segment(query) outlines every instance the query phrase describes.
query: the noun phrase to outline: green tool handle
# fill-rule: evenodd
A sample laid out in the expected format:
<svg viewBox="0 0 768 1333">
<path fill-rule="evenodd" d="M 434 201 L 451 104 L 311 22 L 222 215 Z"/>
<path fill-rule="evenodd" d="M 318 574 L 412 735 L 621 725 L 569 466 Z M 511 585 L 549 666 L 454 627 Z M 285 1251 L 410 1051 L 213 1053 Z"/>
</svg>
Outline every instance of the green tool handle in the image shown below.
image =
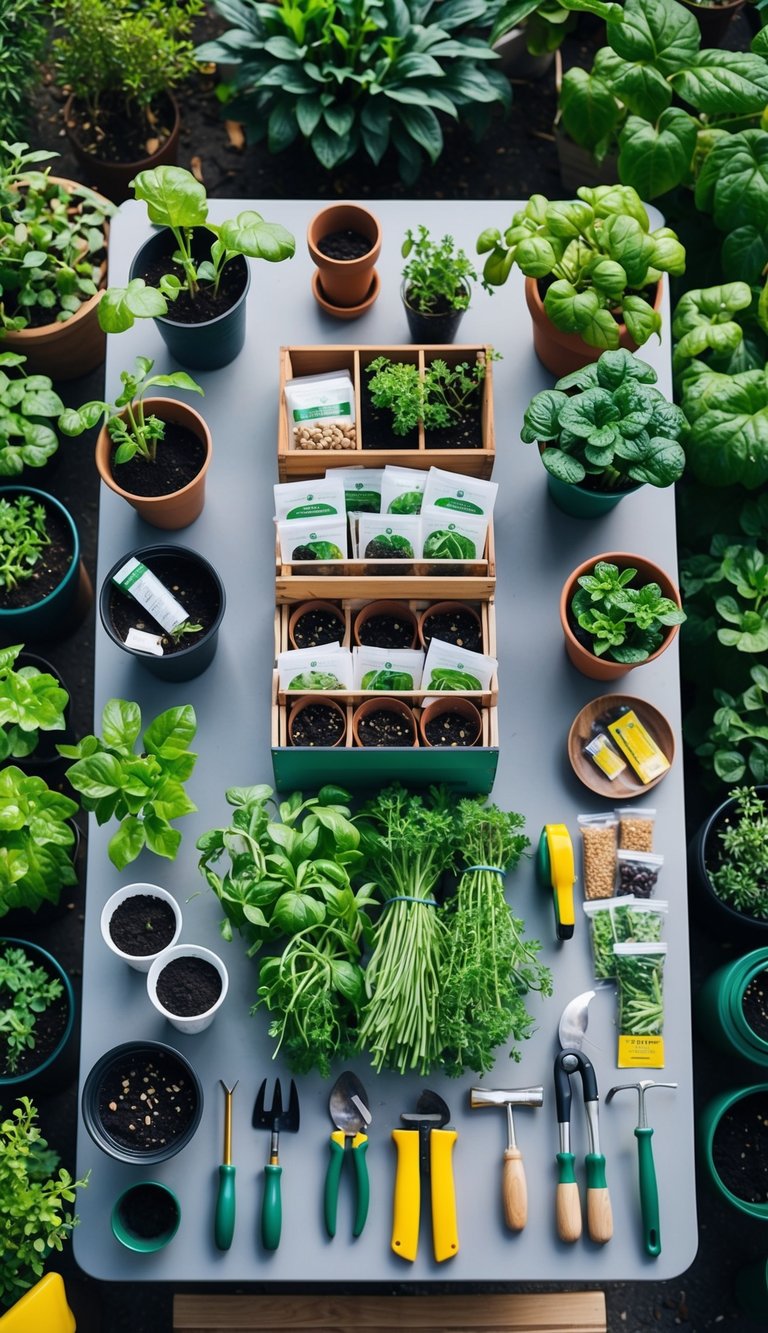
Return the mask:
<svg viewBox="0 0 768 1333">
<path fill-rule="evenodd" d="M 340 1178 L 344 1159 L 343 1138 L 340 1144 L 334 1135 L 330 1138 L 330 1156 L 325 1180 L 324 1203 L 324 1212 L 326 1229 L 329 1237 L 334 1238 L 336 1231 L 338 1198 Z"/>
<path fill-rule="evenodd" d="M 366 1157 L 368 1142 L 366 1138 L 364 1141 L 357 1144 L 353 1143 L 352 1154 L 355 1169 L 357 1201 L 353 1230 L 353 1236 L 358 1237 L 363 1231 L 367 1217 L 369 1205 L 369 1180 Z"/>
<path fill-rule="evenodd" d="M 273 1251 L 278 1248 L 281 1234 L 282 1212 L 280 1179 L 282 1172 L 282 1167 L 278 1165 L 269 1164 L 265 1165 L 265 1186 L 262 1204 L 261 1224 L 262 1240 L 265 1249 Z"/>
<path fill-rule="evenodd" d="M 235 1166 L 222 1164 L 219 1168 L 219 1180 L 215 1214 L 215 1243 L 218 1249 L 224 1251 L 229 1249 L 232 1243 L 235 1223 Z"/>
<path fill-rule="evenodd" d="M 646 1253 L 652 1257 L 657 1257 L 661 1251 L 658 1191 L 652 1145 L 653 1128 L 648 1127 L 637 1127 L 634 1132 L 638 1142 L 639 1183 L 644 1246 Z"/>
</svg>

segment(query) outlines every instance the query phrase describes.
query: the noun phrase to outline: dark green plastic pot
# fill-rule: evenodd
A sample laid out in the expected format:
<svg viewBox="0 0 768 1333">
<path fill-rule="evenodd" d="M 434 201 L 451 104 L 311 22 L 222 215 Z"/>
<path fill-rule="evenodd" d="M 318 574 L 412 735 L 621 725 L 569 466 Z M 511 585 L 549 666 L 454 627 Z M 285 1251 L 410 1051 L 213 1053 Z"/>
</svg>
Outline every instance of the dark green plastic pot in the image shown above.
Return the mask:
<svg viewBox="0 0 768 1333">
<path fill-rule="evenodd" d="M 700 826 L 689 845 L 688 852 L 688 878 L 690 895 L 695 896 L 695 908 L 698 917 L 718 939 L 731 939 L 748 944 L 768 943 L 768 919 L 759 919 L 743 913 L 722 900 L 715 891 L 706 865 L 713 863 L 718 843 L 718 830 L 728 816 L 735 811 L 736 801 L 730 798 L 716 808 Z M 768 784 L 755 787 L 758 796 L 768 800 Z"/>
<path fill-rule="evenodd" d="M 696 995 L 694 1005 L 697 1028 L 703 1038 L 721 1050 L 768 1069 L 768 1042 L 759 1036 L 749 1025 L 744 1015 L 743 1000 L 745 992 L 751 981 L 764 971 L 768 977 L 768 948 L 762 948 L 727 963 L 712 973 Z"/>
<path fill-rule="evenodd" d="M 77 616 L 77 602 L 80 585 L 80 545 L 78 532 L 74 520 L 66 508 L 54 496 L 33 487 L 3 485 L 0 489 L 0 499 L 14 500 L 21 494 L 29 495 L 48 510 L 56 510 L 65 522 L 71 539 L 72 557 L 68 569 L 58 586 L 43 599 L 31 606 L 15 609 L 0 608 L 0 644 L 27 643 L 34 640 L 54 638 L 70 628 Z"/>
<path fill-rule="evenodd" d="M 750 1318 L 762 1322 L 764 1327 L 768 1325 L 768 1259 L 763 1259 L 739 1271 L 735 1281 L 735 1294 L 740 1310 Z"/>
<path fill-rule="evenodd" d="M 619 491 L 605 491 L 589 490 L 579 485 L 564 482 L 547 471 L 547 482 L 550 495 L 555 505 L 563 512 L 573 517 L 586 518 L 597 518 L 612 510 L 622 499 L 639 489 L 639 485 Z"/>
<path fill-rule="evenodd" d="M 111 1213 L 111 1227 L 113 1235 L 124 1247 L 134 1252 L 144 1254 L 154 1253 L 165 1247 L 175 1236 L 181 1220 L 180 1204 L 176 1195 L 168 1186 L 156 1181 L 145 1181 L 128 1187 L 116 1200 Z M 131 1206 L 141 1193 L 144 1208 L 156 1204 L 157 1214 L 157 1225 L 138 1228 L 131 1221 Z"/>
<path fill-rule="evenodd" d="M 56 1046 L 38 1067 L 16 1075 L 0 1075 L 0 1101 L 6 1102 L 6 1094 L 15 1097 L 21 1094 L 35 1096 L 39 1093 L 56 1092 L 66 1087 L 75 1075 L 77 1064 L 77 1056 L 75 1036 L 75 996 L 70 980 L 63 968 L 56 958 L 40 946 L 27 940 L 4 935 L 0 939 L 0 951 L 7 946 L 22 948 L 37 966 L 41 966 L 61 983 L 68 1008 L 66 1025 Z"/>
<path fill-rule="evenodd" d="M 756 1203 L 745 1200 L 732 1192 L 723 1182 L 714 1163 L 712 1150 L 716 1132 L 723 1116 L 740 1102 L 756 1094 L 768 1094 L 768 1083 L 760 1083 L 725 1091 L 708 1102 L 699 1113 L 697 1124 L 699 1152 L 705 1173 L 710 1185 L 721 1198 L 742 1214 L 764 1221 L 768 1221 L 768 1202 Z"/>
</svg>

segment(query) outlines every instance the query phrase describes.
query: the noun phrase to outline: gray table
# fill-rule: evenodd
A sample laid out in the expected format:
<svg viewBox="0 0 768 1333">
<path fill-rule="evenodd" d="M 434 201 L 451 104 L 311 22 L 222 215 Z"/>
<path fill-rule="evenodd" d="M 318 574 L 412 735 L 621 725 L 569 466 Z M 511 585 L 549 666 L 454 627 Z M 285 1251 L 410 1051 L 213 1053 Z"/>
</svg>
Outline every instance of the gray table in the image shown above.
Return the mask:
<svg viewBox="0 0 768 1333">
<path fill-rule="evenodd" d="M 615 1218 L 615 1236 L 607 1246 L 560 1244 L 554 1230 L 556 1122 L 552 1077 L 558 1017 L 567 1000 L 592 985 L 588 940 L 582 919 L 572 942 L 555 945 L 550 897 L 537 888 L 530 861 L 509 882 L 510 897 L 554 969 L 555 997 L 529 1000 L 538 1026 L 518 1066 L 501 1054 L 488 1086 L 545 1085 L 544 1108 L 518 1114 L 518 1133 L 527 1161 L 531 1211 L 527 1230 L 515 1237 L 502 1226 L 498 1180 L 506 1130 L 502 1113 L 469 1111 L 468 1090 L 474 1079 L 376 1077 L 360 1062 L 375 1116 L 370 1131 L 371 1212 L 363 1236 L 353 1243 L 351 1181 L 343 1183 L 337 1239 L 328 1241 L 322 1221 L 322 1188 L 327 1159 L 329 1084 L 315 1075 L 300 1079 L 302 1131 L 282 1140 L 284 1227 L 280 1250 L 268 1255 L 259 1248 L 258 1223 L 267 1136 L 250 1128 L 253 1102 L 260 1079 L 288 1073 L 280 1061 L 271 1062 L 264 1016 L 249 1017 L 256 975 L 240 941 L 217 944 L 218 905 L 198 874 L 195 840 L 206 829 L 227 822 L 226 787 L 270 780 L 269 715 L 274 581 L 271 483 L 275 478 L 279 344 L 406 342 L 407 327 L 399 299 L 400 245 L 406 227 L 424 223 L 438 236 L 449 230 L 470 253 L 481 228 L 508 225 L 515 203 L 374 203 L 383 224 L 382 295 L 365 318 L 343 325 L 322 314 L 310 295 L 311 266 L 304 239 L 313 201 L 269 201 L 250 205 L 295 231 L 298 252 L 290 263 L 253 265 L 246 348 L 232 366 L 200 377 L 207 394 L 201 405 L 214 433 L 214 454 L 203 516 L 172 540 L 201 549 L 220 569 L 229 595 L 217 659 L 203 676 L 183 686 L 163 686 L 96 631 L 96 717 L 112 695 L 140 701 L 146 721 L 167 706 L 191 701 L 198 713 L 197 767 L 188 788 L 199 812 L 182 820 L 183 844 L 175 864 L 145 854 L 122 875 L 111 866 L 106 851 L 110 826 L 89 833 L 81 1066 L 83 1078 L 101 1053 L 121 1041 L 143 1037 L 168 1041 L 192 1059 L 205 1085 L 205 1110 L 197 1135 L 186 1151 L 149 1173 L 178 1191 L 184 1216 L 177 1237 L 162 1253 L 147 1257 L 130 1254 L 111 1237 L 107 1218 L 118 1192 L 145 1174 L 105 1157 L 80 1125 L 76 1170 L 93 1172 L 77 1203 L 82 1223 L 73 1236 L 77 1261 L 90 1275 L 111 1280 L 350 1282 L 664 1279 L 689 1266 L 697 1245 L 682 760 L 644 802 L 658 809 L 656 848 L 666 856 L 658 894 L 669 898 L 666 1029 L 667 1069 L 651 1076 L 680 1082 L 678 1092 L 659 1092 L 649 1102 L 661 1196 L 662 1256 L 654 1262 L 642 1251 L 636 1181 L 635 1099 L 626 1093 L 601 1114 L 601 1127 Z M 495 369 L 499 657 L 501 758 L 493 798 L 524 814 L 532 843 L 546 821 L 567 823 L 578 851 L 576 815 L 609 806 L 574 779 L 565 752 L 566 732 L 577 711 L 603 688 L 572 670 L 565 657 L 557 610 L 559 589 L 571 567 L 591 555 L 610 549 L 647 552 L 672 574 L 677 569 L 673 494 L 645 487 L 597 523 L 567 518 L 550 504 L 536 449 L 519 441 L 522 412 L 531 394 L 551 383 L 533 354 L 520 276 L 514 272 L 505 288 L 492 297 L 478 290 L 461 329 L 464 342 L 492 342 L 504 356 Z M 183 940 L 218 946 L 231 974 L 224 1008 L 206 1033 L 185 1038 L 152 1012 L 141 975 L 115 962 L 99 936 L 99 913 L 108 895 L 122 884 L 141 880 L 158 882 L 176 893 L 184 912 Z M 425 1082 L 446 1096 L 459 1134 L 455 1162 L 461 1249 L 456 1259 L 438 1266 L 433 1260 L 429 1217 L 424 1209 L 418 1259 L 407 1265 L 389 1251 L 395 1154 L 389 1134 Z M 219 1080 L 240 1081 L 234 1100 L 233 1152 L 238 1171 L 238 1220 L 233 1248 L 223 1255 L 213 1245 L 212 1218 L 224 1117 Z M 98 584 L 121 553 L 159 537 L 110 491 L 102 489 Z M 609 989 L 592 1001 L 588 1049 L 602 1089 L 644 1073 L 615 1070 L 614 994 Z M 681 737 L 676 647 L 632 675 L 628 689 L 662 708 Z M 154 325 L 146 321 L 108 342 L 107 393 L 137 354 L 153 355 L 159 371 L 173 368 Z M 110 236 L 110 281 L 124 282 L 132 255 L 148 233 L 143 207 L 132 202 L 120 209 Z M 586 1132 L 579 1088 L 574 1082 L 573 1138 L 582 1190 Z M 669 341 L 643 350 L 670 392 Z M 215 202 L 212 215 L 222 219 L 248 204 Z"/>
</svg>

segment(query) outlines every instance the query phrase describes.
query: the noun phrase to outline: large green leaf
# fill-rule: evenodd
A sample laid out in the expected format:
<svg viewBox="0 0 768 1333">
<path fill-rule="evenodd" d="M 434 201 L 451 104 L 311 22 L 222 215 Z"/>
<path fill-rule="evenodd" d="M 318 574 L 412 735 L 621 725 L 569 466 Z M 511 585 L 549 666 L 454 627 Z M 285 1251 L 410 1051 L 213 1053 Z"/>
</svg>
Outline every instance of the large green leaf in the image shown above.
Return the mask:
<svg viewBox="0 0 768 1333">
<path fill-rule="evenodd" d="M 752 297 L 749 286 L 744 282 L 734 282 L 705 289 L 694 289 L 683 294 L 675 309 L 672 326 L 673 337 L 677 340 L 676 353 L 684 358 L 697 357 L 708 349 L 719 355 L 733 351 L 740 343 L 743 337 L 741 326 L 730 316 L 749 307 Z"/>
<path fill-rule="evenodd" d="M 122 771 L 120 763 L 114 756 L 106 754 L 97 754 L 77 761 L 67 769 L 68 780 L 75 789 L 92 801 L 121 790 L 122 782 Z"/>
<path fill-rule="evenodd" d="M 140 172 L 133 181 L 134 196 L 147 204 L 148 217 L 151 222 L 159 225 L 179 228 L 200 226 L 206 222 L 208 208 L 205 188 L 190 172 L 182 168 L 167 165 Z"/>
<path fill-rule="evenodd" d="M 719 138 L 704 162 L 695 187 L 696 206 L 711 213 L 718 228 L 726 232 L 750 224 L 762 229 L 768 216 L 768 132 L 752 129 Z"/>
<path fill-rule="evenodd" d="M 534 396 L 525 412 L 521 437 L 523 441 L 529 443 L 541 440 L 545 441 L 559 438 L 560 431 L 560 413 L 569 400 L 566 394 L 557 390 L 543 390 Z"/>
<path fill-rule="evenodd" d="M 655 121 L 665 109 L 669 107 L 672 97 L 672 88 L 663 75 L 652 65 L 629 63 L 616 59 L 615 68 L 611 82 L 616 94 L 623 100 L 634 114 L 650 121 Z"/>
<path fill-rule="evenodd" d="M 144 278 L 136 278 L 131 280 L 125 288 L 107 288 L 99 302 L 98 311 L 99 324 L 106 333 L 123 332 L 133 326 L 135 318 L 153 318 L 167 314 L 168 308 L 166 299 L 157 289 L 147 286 Z"/>
<path fill-rule="evenodd" d="M 434 163 L 440 155 L 443 145 L 443 135 L 437 118 L 432 110 L 428 107 L 401 106 L 399 117 L 401 122 L 413 140 L 425 150 L 430 160 Z"/>
<path fill-rule="evenodd" d="M 145 845 L 146 839 L 144 823 L 131 815 L 124 819 L 116 832 L 112 837 L 108 845 L 108 852 L 109 858 L 118 870 L 122 870 L 137 857 Z"/>
<path fill-rule="evenodd" d="M 191 704 L 171 707 L 158 715 L 147 728 L 144 734 L 144 744 L 147 754 L 166 755 L 171 759 L 177 752 L 187 750 L 195 735 L 197 727 L 195 711 Z"/>
<path fill-rule="evenodd" d="M 677 73 L 672 80 L 675 91 L 698 110 L 710 116 L 759 114 L 768 100 L 768 65 L 762 57 L 748 53 L 718 49 L 701 51 L 695 64 Z"/>
<path fill-rule="evenodd" d="M 655 125 L 637 116 L 630 116 L 622 129 L 619 141 L 619 173 L 622 180 L 632 185 L 644 199 L 653 199 L 682 183 L 689 173 L 697 139 L 697 126 L 689 115 L 680 108 L 670 108 L 664 111 Z"/>
<path fill-rule="evenodd" d="M 696 477 L 706 485 L 721 486 L 740 484 L 752 490 L 768 482 L 768 388 L 764 371 L 747 371 L 732 375 L 706 371 L 684 381 L 683 407 L 691 424 L 686 443 L 687 461 Z"/>
<path fill-rule="evenodd" d="M 115 698 L 108 701 L 102 712 L 102 736 L 106 746 L 124 752 L 131 752 L 141 730 L 141 713 L 138 703 Z"/>
<path fill-rule="evenodd" d="M 628 286 L 638 288 L 645 284 L 654 249 L 653 241 L 649 235 L 635 218 L 620 213 L 604 219 L 600 231 L 601 246 L 610 258 L 622 266 L 626 273 Z"/>
<path fill-rule="evenodd" d="M 259 258 L 272 262 L 278 262 L 292 256 L 295 251 L 295 240 L 291 233 L 280 224 L 265 221 L 259 213 L 251 210 L 247 210 L 238 214 L 235 218 L 225 221 L 218 230 L 219 237 L 226 249 L 255 258 Z"/>
<path fill-rule="evenodd" d="M 590 345 L 602 348 L 617 348 L 619 340 L 618 327 L 610 312 L 601 307 L 600 299 L 594 290 L 579 292 L 566 280 L 558 280 L 549 287 L 544 302 L 546 312 L 552 322 L 565 331 L 579 333 Z"/>
<path fill-rule="evenodd" d="M 611 88 L 608 84 L 577 67 L 571 67 L 563 77 L 560 98 L 561 123 L 567 134 L 580 146 L 593 150 L 599 145 L 606 142 L 619 123 L 622 115 L 621 109 Z"/>
<path fill-rule="evenodd" d="M 665 76 L 694 62 L 700 46 L 699 28 L 695 17 L 675 0 L 626 0 L 622 18 L 610 20 L 607 27 L 609 45 L 625 60 L 653 63 Z"/>
<path fill-rule="evenodd" d="M 642 346 L 652 335 L 661 333 L 661 313 L 657 311 L 642 297 L 631 295 L 624 298 L 622 305 L 622 316 L 628 331 L 638 346 Z"/>
<path fill-rule="evenodd" d="M 725 236 L 721 250 L 721 259 L 724 276 L 735 281 L 742 278 L 745 283 L 758 284 L 761 280 L 768 256 L 768 217 L 764 228 L 751 224 L 737 228 Z"/>
</svg>

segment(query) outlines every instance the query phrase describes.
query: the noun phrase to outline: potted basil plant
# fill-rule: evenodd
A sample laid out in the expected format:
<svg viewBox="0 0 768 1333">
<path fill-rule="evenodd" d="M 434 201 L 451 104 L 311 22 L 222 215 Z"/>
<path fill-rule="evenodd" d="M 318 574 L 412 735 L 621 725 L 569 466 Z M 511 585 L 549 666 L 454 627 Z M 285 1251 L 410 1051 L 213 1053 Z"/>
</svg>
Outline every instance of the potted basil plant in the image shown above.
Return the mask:
<svg viewBox="0 0 768 1333">
<path fill-rule="evenodd" d="M 462 248 L 456 249 L 452 235 L 445 235 L 438 241 L 433 241 L 425 225 L 419 225 L 416 235 L 409 227 L 401 248 L 401 255 L 407 261 L 402 272 L 403 281 L 401 293 L 412 341 L 419 344 L 446 344 L 454 341 L 463 315 L 470 303 L 471 291 L 470 283 L 477 280 L 477 273 Z"/>
<path fill-rule="evenodd" d="M 76 885 L 77 879 L 73 858 L 76 847 L 76 834 L 72 819 L 78 808 L 76 801 L 60 792 L 51 789 L 42 777 L 26 774 L 15 765 L 5 765 L 0 771 L 0 918 L 17 908 L 32 913 L 37 912 L 46 902 L 57 906 L 62 888 Z"/>
<path fill-rule="evenodd" d="M 254 210 L 246 210 L 219 224 L 209 221 L 206 189 L 188 170 L 170 165 L 140 172 L 131 183 L 137 200 L 146 203 L 149 222 L 160 228 L 139 250 L 132 263 L 127 287 L 107 289 L 99 311 L 101 327 L 107 332 L 121 332 L 131 327 L 136 317 L 153 317 L 173 357 L 183 365 L 212 370 L 227 364 L 239 354 L 245 339 L 245 300 L 250 280 L 247 257 L 277 262 L 293 257 L 296 240 L 281 224 L 267 222 Z"/>
<path fill-rule="evenodd" d="M 24 653 L 24 644 L 17 644 L 0 649 L 0 763 L 10 759 L 21 761 L 22 767 L 31 758 L 32 762 L 55 761 L 55 757 L 40 746 L 41 734 L 64 732 L 67 724 L 66 713 L 69 703 L 69 693 L 44 660 Z"/>
</svg>

